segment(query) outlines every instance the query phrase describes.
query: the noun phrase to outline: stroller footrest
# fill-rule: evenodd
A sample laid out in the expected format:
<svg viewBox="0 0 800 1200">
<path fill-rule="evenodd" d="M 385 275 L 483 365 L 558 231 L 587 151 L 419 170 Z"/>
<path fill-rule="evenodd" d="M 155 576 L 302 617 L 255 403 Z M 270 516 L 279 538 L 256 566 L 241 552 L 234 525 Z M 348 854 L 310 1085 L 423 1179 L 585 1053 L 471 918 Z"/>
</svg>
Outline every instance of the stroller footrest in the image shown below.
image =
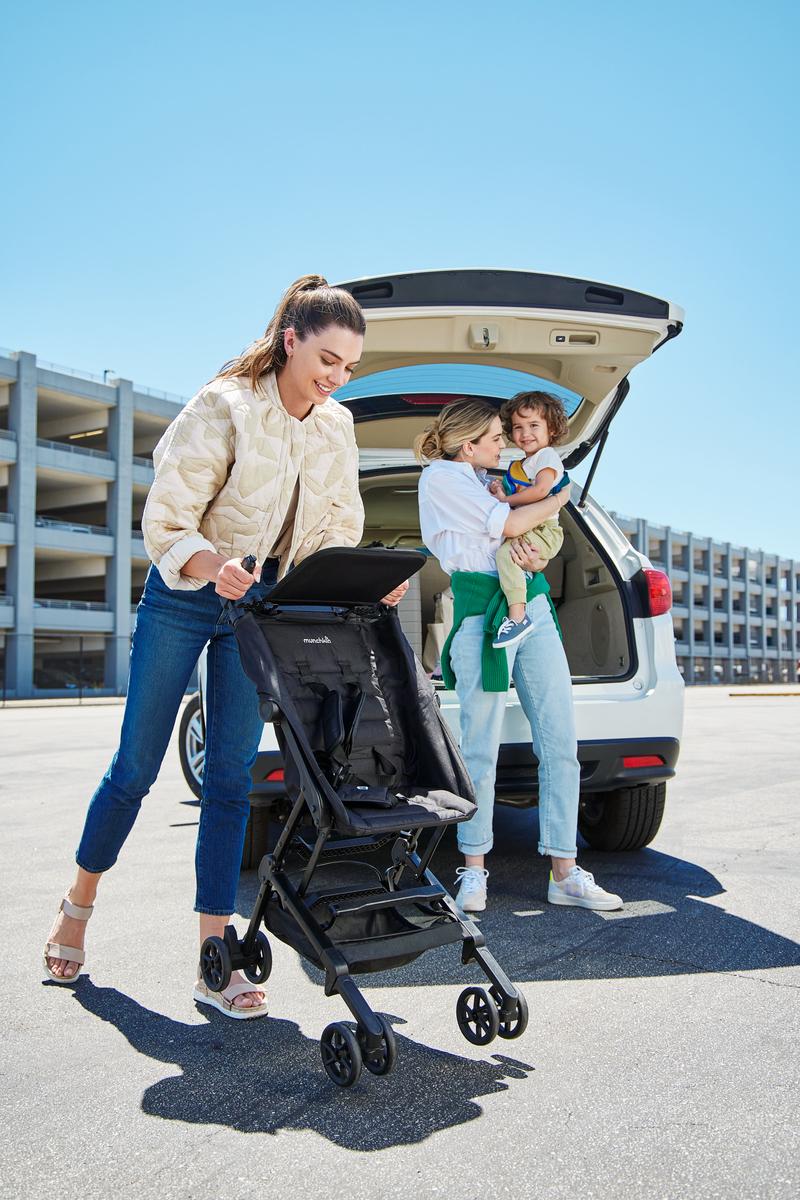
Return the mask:
<svg viewBox="0 0 800 1200">
<path fill-rule="evenodd" d="M 426 886 L 421 888 L 387 892 L 376 898 L 360 902 L 356 899 L 350 903 L 340 903 L 332 900 L 329 905 L 330 912 L 334 916 L 396 907 L 400 903 L 430 902 L 443 897 L 444 893 L 441 887 L 433 886 Z"/>
</svg>

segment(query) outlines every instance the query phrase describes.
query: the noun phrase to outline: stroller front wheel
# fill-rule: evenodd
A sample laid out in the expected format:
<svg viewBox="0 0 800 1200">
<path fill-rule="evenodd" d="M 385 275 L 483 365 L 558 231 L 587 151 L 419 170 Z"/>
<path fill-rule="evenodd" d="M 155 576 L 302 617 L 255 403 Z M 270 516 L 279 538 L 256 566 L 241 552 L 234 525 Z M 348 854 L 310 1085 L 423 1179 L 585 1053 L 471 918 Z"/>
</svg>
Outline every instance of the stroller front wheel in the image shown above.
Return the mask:
<svg viewBox="0 0 800 1200">
<path fill-rule="evenodd" d="M 227 945 L 222 938 L 213 936 L 206 939 L 201 948 L 200 961 L 200 968 L 203 979 L 209 989 L 215 992 L 222 992 L 229 985 L 232 971 L 231 955 Z"/>
<path fill-rule="evenodd" d="M 510 1040 L 520 1037 L 526 1030 L 529 1018 L 527 1002 L 521 990 L 518 989 L 517 1006 L 517 1013 L 516 1018 L 510 1021 L 504 1021 L 500 1014 L 503 998 L 497 988 L 493 987 L 489 990 L 497 1006 L 500 1019 L 500 1025 L 498 1031 L 499 1037 Z"/>
<path fill-rule="evenodd" d="M 377 1076 L 385 1076 L 391 1073 L 396 1066 L 398 1053 L 396 1041 L 393 1029 L 387 1020 L 379 1014 L 375 1014 L 382 1031 L 382 1045 L 378 1050 L 371 1052 L 367 1050 L 364 1041 L 363 1035 L 359 1038 L 359 1042 L 364 1064 L 371 1073 Z"/>
<path fill-rule="evenodd" d="M 320 1040 L 321 1055 L 324 1068 L 330 1079 L 338 1086 L 345 1088 L 352 1087 L 359 1079 L 362 1068 L 362 1056 L 356 1037 L 348 1027 L 341 1023 L 333 1023 L 326 1027 Z"/>
<path fill-rule="evenodd" d="M 252 964 L 243 970 L 245 977 L 254 984 L 262 984 L 268 979 L 272 969 L 272 956 L 270 944 L 265 934 L 260 930 L 256 936 L 255 958 Z"/>
<path fill-rule="evenodd" d="M 493 999 L 485 989 L 480 987 L 468 987 L 459 996 L 456 1012 L 458 1025 L 464 1037 L 473 1044 L 481 1046 L 487 1045 L 495 1039 L 499 1031 L 500 1022 L 498 1009 Z"/>
</svg>

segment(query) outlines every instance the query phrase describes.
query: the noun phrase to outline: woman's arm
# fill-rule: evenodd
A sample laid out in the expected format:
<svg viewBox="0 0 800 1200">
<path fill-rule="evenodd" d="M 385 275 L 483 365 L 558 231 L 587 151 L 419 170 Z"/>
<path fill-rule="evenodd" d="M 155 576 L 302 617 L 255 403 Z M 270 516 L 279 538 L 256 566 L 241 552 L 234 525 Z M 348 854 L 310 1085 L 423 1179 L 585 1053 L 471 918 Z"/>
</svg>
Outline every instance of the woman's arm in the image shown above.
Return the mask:
<svg viewBox="0 0 800 1200">
<path fill-rule="evenodd" d="M 259 581 L 262 569 L 257 565 L 252 575 L 242 567 L 240 558 L 227 559 L 212 551 L 202 550 L 191 556 L 180 569 L 180 575 L 215 582 L 217 593 L 227 599 L 236 600 L 244 596 L 254 581 Z"/>
<path fill-rule="evenodd" d="M 215 548 L 199 531 L 204 513 L 226 480 L 233 457 L 230 416 L 223 402 L 214 408 L 219 396 L 206 389 L 191 401 L 170 426 L 154 452 L 155 478 L 148 495 L 142 520 L 142 529 L 147 553 L 169 588 L 190 589 L 202 586 L 201 579 L 213 578 L 208 575 L 190 575 L 186 568 L 189 561 L 203 554 L 226 561 L 215 553 Z"/>
<path fill-rule="evenodd" d="M 529 531 L 546 520 L 556 515 L 568 497 L 562 502 L 560 492 L 555 496 L 548 496 L 542 500 L 536 501 L 511 510 L 504 524 L 503 531 L 504 537 L 513 538 Z"/>
</svg>

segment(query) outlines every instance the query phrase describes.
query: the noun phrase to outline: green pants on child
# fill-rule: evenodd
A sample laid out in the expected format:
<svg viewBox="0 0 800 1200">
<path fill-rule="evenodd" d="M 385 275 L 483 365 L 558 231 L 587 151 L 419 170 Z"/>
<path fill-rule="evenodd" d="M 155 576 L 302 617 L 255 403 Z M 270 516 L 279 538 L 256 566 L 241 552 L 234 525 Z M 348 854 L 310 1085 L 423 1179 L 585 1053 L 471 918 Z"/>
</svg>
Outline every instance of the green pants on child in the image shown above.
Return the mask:
<svg viewBox="0 0 800 1200">
<path fill-rule="evenodd" d="M 527 581 L 525 572 L 513 561 L 510 551 L 511 540 L 518 540 L 536 546 L 542 559 L 550 560 L 558 553 L 563 543 L 563 533 L 557 517 L 553 517 L 516 539 L 506 540 L 497 552 L 496 561 L 500 585 L 509 605 L 526 602 Z"/>
</svg>

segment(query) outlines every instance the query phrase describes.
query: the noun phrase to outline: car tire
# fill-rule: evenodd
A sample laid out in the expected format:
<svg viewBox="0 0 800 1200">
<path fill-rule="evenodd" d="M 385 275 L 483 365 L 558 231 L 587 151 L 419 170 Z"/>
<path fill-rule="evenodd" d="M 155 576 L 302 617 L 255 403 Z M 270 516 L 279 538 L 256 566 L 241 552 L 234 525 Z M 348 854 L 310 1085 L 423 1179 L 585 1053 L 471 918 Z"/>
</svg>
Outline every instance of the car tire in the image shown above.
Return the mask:
<svg viewBox="0 0 800 1200">
<path fill-rule="evenodd" d="M 665 806 L 666 784 L 662 783 L 633 788 L 618 789 L 609 793 L 596 793 L 581 797 L 578 820 L 578 832 L 593 849 L 609 851 L 631 851 L 641 849 L 654 839 L 660 827 Z"/>
<path fill-rule="evenodd" d="M 181 718 L 179 733 L 179 754 L 184 777 L 190 789 L 198 799 L 202 798 L 202 777 L 204 761 L 205 731 L 199 693 L 195 693 L 186 703 Z M 261 807 L 251 808 L 246 828 L 241 870 L 257 869 L 268 848 L 269 832 L 269 810 Z"/>
<path fill-rule="evenodd" d="M 179 730 L 179 754 L 184 777 L 190 789 L 197 798 L 202 798 L 202 780 L 205 750 L 205 730 L 199 692 L 194 694 L 186 702 L 181 718 Z"/>
<path fill-rule="evenodd" d="M 251 807 L 248 822 L 246 826 L 241 868 L 243 870 L 257 870 L 262 859 L 268 851 L 270 815 L 269 807 Z"/>
</svg>

